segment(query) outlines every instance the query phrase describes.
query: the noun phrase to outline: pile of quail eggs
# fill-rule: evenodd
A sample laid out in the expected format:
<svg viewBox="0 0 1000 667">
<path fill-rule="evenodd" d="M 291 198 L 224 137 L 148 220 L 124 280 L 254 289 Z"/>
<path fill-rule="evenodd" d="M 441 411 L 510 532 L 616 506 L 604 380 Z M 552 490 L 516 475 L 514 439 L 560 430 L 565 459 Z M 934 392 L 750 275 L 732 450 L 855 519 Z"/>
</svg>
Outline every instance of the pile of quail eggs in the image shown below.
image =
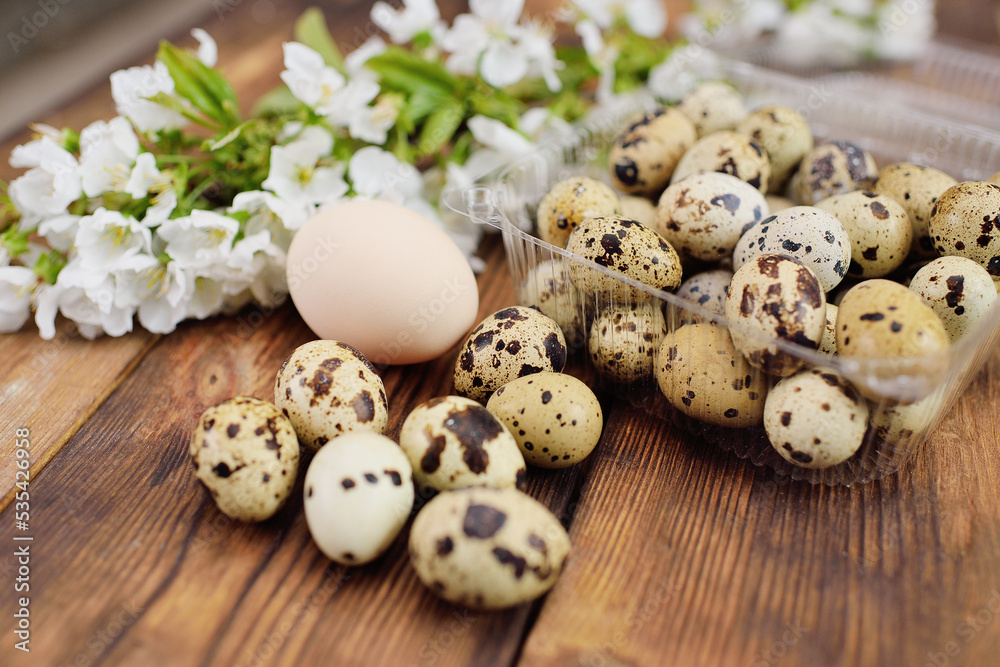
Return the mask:
<svg viewBox="0 0 1000 667">
<path fill-rule="evenodd" d="M 772 448 L 792 465 L 822 470 L 849 460 L 871 436 L 891 447 L 925 430 L 935 410 L 925 392 L 905 392 L 905 378 L 878 378 L 878 368 L 901 369 L 944 377 L 950 347 L 976 326 L 996 300 L 1000 271 L 1000 173 L 985 182 L 961 182 L 932 167 L 902 162 L 878 168 L 871 153 L 844 137 L 817 142 L 806 119 L 793 108 L 774 104 L 747 112 L 741 93 L 726 83 L 707 81 L 676 103 L 633 117 L 610 146 L 606 181 L 579 175 L 555 183 L 537 205 L 536 236 L 586 261 L 565 261 L 557 254 L 528 271 L 519 290 L 521 301 L 554 318 L 572 345 L 583 348 L 602 377 L 616 384 L 654 383 L 672 407 L 691 418 L 722 427 L 763 427 Z M 821 362 L 824 355 L 870 362 L 876 382 L 855 384 Z M 672 292 L 691 307 L 681 307 L 654 296 L 656 290 Z M 899 392 L 882 391 L 896 381 Z"/>
<path fill-rule="evenodd" d="M 567 345 L 559 324 L 535 309 L 517 306 L 492 313 L 469 334 L 454 364 L 455 395 L 436 397 L 415 407 L 403 421 L 397 443 L 386 436 L 389 408 L 384 386 L 375 368 L 355 349 L 338 341 L 318 340 L 300 346 L 283 363 L 274 382 L 274 403 L 247 397 L 232 398 L 203 412 L 189 443 L 195 471 L 223 513 L 238 520 L 257 522 L 270 518 L 286 503 L 295 486 L 302 446 L 314 451 L 304 477 L 304 513 L 314 543 L 329 559 L 347 566 L 363 565 L 381 556 L 399 536 L 415 507 L 415 497 L 432 499 L 418 509 L 409 536 L 409 559 L 420 581 L 443 599 L 475 609 L 500 609 L 542 596 L 557 580 L 569 551 L 569 536 L 556 516 L 524 492 L 528 467 L 561 468 L 583 461 L 597 445 L 603 428 L 603 412 L 594 392 L 575 377 L 562 373 L 567 357 Z"/>
</svg>

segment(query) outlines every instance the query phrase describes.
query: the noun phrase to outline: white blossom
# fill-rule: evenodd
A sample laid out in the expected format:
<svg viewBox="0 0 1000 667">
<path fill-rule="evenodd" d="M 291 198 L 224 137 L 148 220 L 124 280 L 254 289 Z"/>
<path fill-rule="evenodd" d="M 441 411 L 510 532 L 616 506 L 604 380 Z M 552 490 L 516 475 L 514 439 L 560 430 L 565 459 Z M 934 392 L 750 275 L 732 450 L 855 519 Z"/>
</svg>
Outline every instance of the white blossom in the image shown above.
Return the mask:
<svg viewBox="0 0 1000 667">
<path fill-rule="evenodd" d="M 624 17 L 629 26 L 635 33 L 648 38 L 660 37 L 667 28 L 667 14 L 661 0 L 571 0 L 579 13 L 594 22 L 602 29 L 610 28 L 617 17 Z"/>
<path fill-rule="evenodd" d="M 204 29 L 196 28 L 189 33 L 198 41 L 199 45 L 196 54 L 197 58 L 208 67 L 215 67 L 218 59 L 218 49 L 215 40 Z"/>
<path fill-rule="evenodd" d="M 160 172 L 156 165 L 155 156 L 151 153 L 145 152 L 138 155 L 125 186 L 124 191 L 136 200 L 150 197 L 150 205 L 142 219 L 142 225 L 149 227 L 154 227 L 166 221 L 177 205 L 177 194 L 169 177 Z"/>
<path fill-rule="evenodd" d="M 60 312 L 75 323 L 80 333 L 90 340 L 104 333 L 113 336 L 120 336 L 132 330 L 134 308 L 115 306 L 115 279 L 108 271 L 84 268 L 78 259 L 73 259 L 60 271 L 56 284 L 43 286 L 36 292 L 35 305 L 35 320 L 43 339 L 52 339 L 55 334 L 55 317 Z"/>
<path fill-rule="evenodd" d="M 0 332 L 11 332 L 18 331 L 29 318 L 33 294 L 40 280 L 31 269 L 23 266 L 0 266 Z M 4 250 L 0 247 L 0 253 L 6 254 Z"/>
<path fill-rule="evenodd" d="M 157 235 L 166 241 L 165 253 L 181 268 L 204 272 L 225 265 L 232 250 L 235 237 L 239 229 L 239 224 L 236 220 L 216 212 L 203 210 L 193 210 L 190 215 L 165 221 L 157 230 Z"/>
<path fill-rule="evenodd" d="M 346 85 L 346 79 L 334 68 L 326 64 L 318 52 L 298 42 L 288 42 L 283 44 L 285 70 L 279 76 L 288 87 L 294 97 L 323 115 L 335 108 L 335 94 Z"/>
<path fill-rule="evenodd" d="M 68 252 L 74 244 L 81 216 L 65 213 L 46 218 L 41 221 L 37 229 L 37 233 L 44 238 L 52 248 L 61 252 Z"/>
<path fill-rule="evenodd" d="M 305 206 L 296 205 L 281 199 L 270 192 L 260 191 L 245 191 L 237 194 L 229 211 L 234 212 L 246 211 L 250 214 L 245 224 L 245 234 L 249 236 L 263 230 L 267 230 L 275 244 L 282 248 L 287 249 L 294 231 L 298 230 L 307 219 L 311 210 Z"/>
<path fill-rule="evenodd" d="M 136 314 L 141 326 L 150 332 L 163 334 L 172 332 L 187 315 L 187 307 L 186 298 L 189 286 L 189 278 L 176 261 L 164 262 L 147 255 L 145 263 L 115 273 L 116 288 L 114 306 L 124 309 L 136 309 Z"/>
<path fill-rule="evenodd" d="M 306 206 L 317 204 L 331 197 L 339 197 L 347 193 L 348 187 L 343 177 L 345 169 L 343 164 L 337 163 L 327 166 L 320 162 L 330 155 L 333 145 L 333 137 L 325 130 L 316 126 L 309 126 L 302 130 L 299 137 L 286 145 L 272 147 L 269 174 L 261 186 L 293 205 Z"/>
<path fill-rule="evenodd" d="M 355 191 L 359 196 L 366 198 L 381 199 L 403 205 L 409 199 L 419 196 L 424 185 L 420 173 L 413 165 L 401 162 L 395 155 L 376 146 L 370 146 L 358 150 L 349 161 L 348 174 Z"/>
<path fill-rule="evenodd" d="M 100 207 L 92 215 L 84 216 L 78 221 L 76 235 L 74 243 L 77 255 L 76 260 L 83 271 L 112 271 L 130 265 L 141 252 L 149 252 L 151 245 L 151 235 L 149 230 L 133 218 L 124 216 L 121 212 Z"/>
<path fill-rule="evenodd" d="M 416 35 L 427 31 L 436 39 L 443 33 L 444 27 L 435 0 L 403 0 L 403 10 L 397 10 L 381 0 L 373 4 L 370 16 L 373 22 L 381 29 L 386 32 L 394 43 L 403 44 L 410 42 Z"/>
<path fill-rule="evenodd" d="M 375 35 L 370 37 L 360 46 L 345 57 L 344 63 L 346 71 L 351 78 L 373 76 L 374 73 L 365 68 L 365 63 L 372 58 L 382 54 L 386 51 L 387 46 L 381 37 Z"/>
<path fill-rule="evenodd" d="M 81 157 L 80 162 L 80 169 L 83 192 L 89 197 L 95 197 L 105 192 L 124 190 L 133 164 L 139 153 L 140 145 L 130 123 L 123 117 L 119 116 L 108 122 L 98 121 L 89 125 L 82 130 L 80 136 Z"/>
<path fill-rule="evenodd" d="M 513 0 L 509 2 L 492 2 L 488 0 L 470 0 L 469 5 L 471 12 L 457 16 L 450 30 L 443 36 L 442 46 L 451 53 L 446 63 L 450 71 L 461 74 L 473 75 L 478 71 L 486 82 L 495 87 L 503 87 L 520 81 L 528 72 L 528 60 L 518 51 L 513 42 L 519 31 L 517 22 L 523 8 L 523 0 Z"/>
<path fill-rule="evenodd" d="M 329 108 L 322 112 L 333 127 L 346 127 L 352 137 L 376 144 L 385 144 L 388 129 L 392 127 L 397 115 L 394 106 L 372 107 L 368 105 L 379 95 L 381 90 L 378 83 L 369 78 L 359 78 L 351 81 L 343 88 L 336 93 Z"/>
<path fill-rule="evenodd" d="M 205 276 L 196 276 L 186 304 L 186 316 L 201 320 L 216 314 L 223 308 L 226 295 L 221 282 Z"/>
<path fill-rule="evenodd" d="M 111 90 L 118 114 L 127 117 L 140 132 L 157 132 L 168 129 L 175 129 L 185 126 L 187 121 L 181 113 L 155 103 L 147 99 L 161 93 L 172 95 L 175 89 L 175 84 L 163 62 L 158 61 L 152 66 L 133 67 L 115 72 L 111 75 Z"/>
<path fill-rule="evenodd" d="M 82 195 L 80 168 L 76 158 L 47 135 L 39 140 L 24 146 L 22 150 L 13 150 L 10 165 L 17 167 L 31 167 L 28 171 L 10 183 L 8 193 L 14 205 L 22 214 L 41 217 L 62 214 L 71 203 Z"/>
</svg>

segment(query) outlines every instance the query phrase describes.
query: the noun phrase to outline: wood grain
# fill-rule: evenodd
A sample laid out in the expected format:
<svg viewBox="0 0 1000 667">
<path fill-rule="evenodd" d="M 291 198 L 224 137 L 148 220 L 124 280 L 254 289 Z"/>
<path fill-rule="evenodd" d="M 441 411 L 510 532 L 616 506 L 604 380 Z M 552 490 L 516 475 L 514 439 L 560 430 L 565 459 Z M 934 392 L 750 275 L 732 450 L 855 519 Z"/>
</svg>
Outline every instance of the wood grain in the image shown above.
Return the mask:
<svg viewBox="0 0 1000 667">
<path fill-rule="evenodd" d="M 31 329 L 0 338 L 1 433 L 30 419 L 37 477 L 32 483 L 31 657 L 12 649 L 15 559 L 5 547 L 0 561 L 0 664 L 223 665 L 681 665 L 990 665 L 1000 649 L 1000 472 L 995 464 L 1000 446 L 1000 353 L 996 355 L 924 449 L 900 475 L 857 488 L 812 487 L 786 481 L 720 451 L 624 402 L 605 398 L 606 429 L 595 454 L 580 466 L 559 472 L 531 471 L 528 488 L 570 527 L 573 549 L 566 572 L 546 599 L 502 613 L 472 613 L 438 601 L 419 584 L 406 560 L 404 531 L 384 558 L 364 568 L 346 569 L 330 564 L 311 542 L 301 510 L 301 488 L 278 517 L 259 525 L 242 525 L 223 516 L 191 473 L 186 440 L 201 410 L 237 393 L 269 398 L 275 371 L 290 350 L 313 337 L 289 305 L 273 312 L 250 308 L 233 317 L 185 324 L 163 339 L 142 333 L 85 343 L 61 328 L 60 343 L 43 343 Z M 281 67 L 280 44 L 291 37 L 291 24 L 306 2 L 235 2 L 206 26 L 219 41 L 222 70 L 232 79 L 244 106 L 274 85 Z M 432 363 L 383 370 L 390 407 L 389 436 L 395 437 L 408 410 L 429 397 L 450 392 L 454 352 Z M 481 317 L 514 301 L 500 245 L 492 236 L 483 248 L 488 270 L 479 279 Z M 106 84 L 42 121 L 77 127 L 114 114 Z M 322 2 L 340 43 L 351 47 L 366 31 L 369 2 Z M 12 545 L 13 507 L 0 512 L 0 543 Z M 454 16 L 466 3 L 442 2 L 444 16 Z M 528 0 L 529 11 L 553 3 Z M 14 174 L 3 162 L 0 179 Z"/>
<path fill-rule="evenodd" d="M 569 567 L 543 607 L 522 654 L 522 665 L 778 664 L 867 665 L 922 665 L 942 654 L 949 664 L 986 665 L 1000 648 L 1000 573 L 996 568 L 1000 544 L 1000 502 L 997 471 L 1000 354 L 996 355 L 945 423 L 901 474 L 858 488 L 832 488 L 788 482 L 706 446 L 666 423 L 651 424 L 643 412 L 625 405 L 614 406 L 604 436 L 615 448 L 600 447 L 581 493 L 571 533 L 574 549 Z"/>
</svg>

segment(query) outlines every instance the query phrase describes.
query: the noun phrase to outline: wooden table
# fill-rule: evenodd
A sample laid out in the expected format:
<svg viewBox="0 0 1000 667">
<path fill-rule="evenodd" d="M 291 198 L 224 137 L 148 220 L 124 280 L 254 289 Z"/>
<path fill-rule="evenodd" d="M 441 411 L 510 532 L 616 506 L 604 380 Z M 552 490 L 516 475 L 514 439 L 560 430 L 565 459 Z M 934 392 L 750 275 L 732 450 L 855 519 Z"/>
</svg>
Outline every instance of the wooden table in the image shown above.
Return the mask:
<svg viewBox="0 0 1000 667">
<path fill-rule="evenodd" d="M 538 665 L 993 665 L 1000 654 L 1000 418 L 1000 355 L 996 353 L 949 417 L 903 474 L 853 489 L 791 484 L 707 445 L 625 403 L 608 403 L 603 441 L 586 463 L 560 472 L 532 471 L 528 490 L 568 524 L 574 548 L 566 570 L 547 598 L 503 613 L 474 613 L 440 602 L 421 586 L 406 560 L 405 533 L 377 563 L 353 570 L 333 565 L 313 546 L 304 520 L 300 494 L 275 518 L 260 525 L 242 525 L 222 516 L 192 472 L 186 442 L 198 416 L 207 407 L 239 393 L 268 398 L 279 363 L 294 347 L 313 338 L 291 306 L 272 312 L 248 309 L 233 317 L 186 324 L 164 338 L 139 331 L 117 339 L 83 340 L 63 324 L 55 341 L 40 341 L 33 326 L 0 338 L 0 475 L 4 494 L 0 529 L 0 665 Z M 223 68 L 247 103 L 274 85 L 281 67 L 281 45 L 303 3 L 233 3 L 205 24 L 220 42 Z M 450 391 L 452 354 L 432 363 L 388 370 L 383 376 L 390 401 L 390 436 L 397 436 L 403 417 L 419 402 Z M 20 428 L 30 429 L 30 542 L 15 542 L 14 439 Z M 482 316 L 513 301 L 500 246 L 493 239 L 481 251 L 489 267 L 479 280 Z M 107 85 L 43 120 L 76 127 L 113 114 Z M 365 31 L 368 3 L 343 3 L 329 14 L 344 44 Z M 17 597 L 30 595 L 31 655 L 14 650 Z M 30 592 L 14 592 L 24 574 L 14 549 L 30 546 Z M 266 5 L 275 13 L 262 23 L 258 10 Z M 24 134 L 0 147 L 5 157 Z M 4 165 L 0 177 L 10 179 L 15 172 Z"/>
</svg>

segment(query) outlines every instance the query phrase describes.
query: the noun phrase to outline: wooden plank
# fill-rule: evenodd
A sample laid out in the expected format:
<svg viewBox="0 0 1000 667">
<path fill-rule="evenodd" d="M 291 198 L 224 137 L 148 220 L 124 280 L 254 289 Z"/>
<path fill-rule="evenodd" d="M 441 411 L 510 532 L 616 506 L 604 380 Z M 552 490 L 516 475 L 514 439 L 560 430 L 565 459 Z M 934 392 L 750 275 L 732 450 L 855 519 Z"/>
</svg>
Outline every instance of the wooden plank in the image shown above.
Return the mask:
<svg viewBox="0 0 1000 667">
<path fill-rule="evenodd" d="M 858 665 L 992 664 L 1000 647 L 1000 575 L 996 568 L 1000 544 L 1000 471 L 995 464 L 1000 423 L 996 408 L 1000 401 L 1000 352 L 921 452 L 901 474 L 858 488 L 832 488 L 787 482 L 696 440 L 669 423 L 655 421 L 639 409 L 616 404 L 607 423 L 605 440 L 616 443 L 615 448 L 599 448 L 577 505 L 571 532 L 574 551 L 561 581 L 546 600 L 518 664 L 528 667 L 553 664 L 614 665 L 693 664 L 705 665 L 766 664 Z"/>
<path fill-rule="evenodd" d="M 31 657 L 41 664 L 68 664 L 101 658 L 113 664 L 257 664 L 265 658 L 283 664 L 396 665 L 404 655 L 416 664 L 510 664 L 532 610 L 529 604 L 499 615 L 465 612 L 435 599 L 417 580 L 407 561 L 404 533 L 388 554 L 373 565 L 350 570 L 332 566 L 312 544 L 301 510 L 301 483 L 289 506 L 275 518 L 259 526 L 242 525 L 223 516 L 192 473 L 187 452 L 188 436 L 202 410 L 237 393 L 269 398 L 279 364 L 296 346 L 313 338 L 294 311 L 287 307 L 259 318 L 250 315 L 185 325 L 159 343 L 32 485 L 32 621 L 37 629 Z M 406 415 L 417 403 L 451 391 L 455 351 L 423 366 L 389 368 L 384 375 L 390 406 L 390 435 L 395 437 Z M 530 491 L 564 518 L 583 467 L 559 472 L 532 472 Z M 487 245 L 488 275 L 480 278 L 482 316 L 512 302 L 513 294 L 504 274 L 502 249 L 494 236 Z M 8 535 L 14 520 L 10 510 L 0 516 L 4 534 Z M 11 634 L 12 614 L 0 617 L 0 633 Z M 0 646 L 0 663 L 9 664 L 10 642 Z M 247 322 L 260 319 L 260 326 L 247 336 Z"/>
<path fill-rule="evenodd" d="M 16 429 L 30 429 L 30 475 L 33 479 L 51 460 L 155 344 L 159 337 L 143 331 L 120 339 L 85 340 L 70 326 L 61 327 L 57 337 L 50 342 L 40 339 L 33 325 L 27 325 L 19 333 L 0 335 L 0 459 L 10 463 L 0 467 L 0 510 L 5 509 L 13 498 L 15 478 L 14 454 Z"/>
</svg>

